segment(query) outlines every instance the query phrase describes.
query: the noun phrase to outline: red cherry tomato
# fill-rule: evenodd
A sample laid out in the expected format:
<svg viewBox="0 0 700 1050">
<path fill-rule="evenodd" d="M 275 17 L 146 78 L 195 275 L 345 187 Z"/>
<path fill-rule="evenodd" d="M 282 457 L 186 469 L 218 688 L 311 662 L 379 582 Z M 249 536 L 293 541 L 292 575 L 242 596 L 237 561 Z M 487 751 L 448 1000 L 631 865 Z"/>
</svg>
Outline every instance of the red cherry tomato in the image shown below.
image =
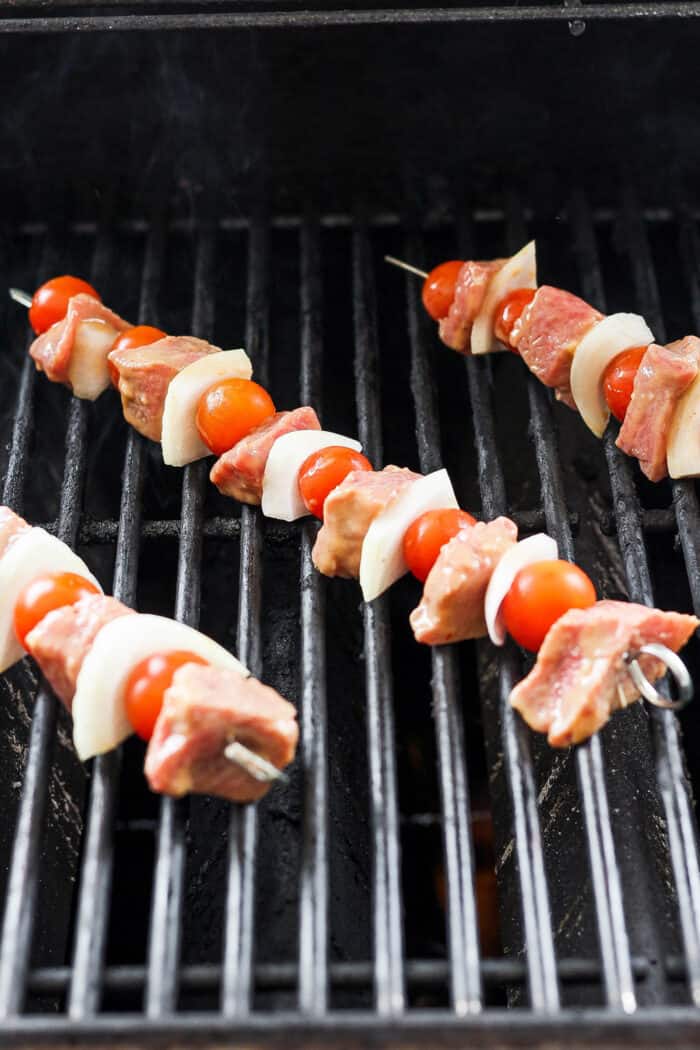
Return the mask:
<svg viewBox="0 0 700 1050">
<path fill-rule="evenodd" d="M 276 412 L 271 396 L 258 384 L 250 380 L 230 378 L 216 383 L 200 398 L 196 418 L 196 424 L 202 440 L 215 455 L 220 455 L 232 448 L 241 439 Z"/>
<path fill-rule="evenodd" d="M 603 389 L 605 398 L 611 412 L 619 422 L 623 422 L 632 396 L 634 382 L 638 369 L 647 347 L 640 346 L 629 349 L 616 356 L 606 368 L 603 378 Z"/>
<path fill-rule="evenodd" d="M 93 582 L 78 574 L 70 572 L 42 574 L 30 582 L 21 592 L 16 602 L 14 612 L 14 630 L 19 641 L 24 647 L 26 637 L 37 624 L 51 611 L 72 604 L 87 596 L 100 593 L 99 589 Z"/>
<path fill-rule="evenodd" d="M 403 554 L 409 569 L 418 580 L 426 580 L 443 546 L 461 531 L 474 525 L 476 520 L 468 512 L 455 508 L 427 511 L 417 518 L 409 527 L 404 536 L 403 543 Z"/>
<path fill-rule="evenodd" d="M 111 352 L 125 350 L 154 343 L 166 337 L 166 333 L 156 327 L 145 325 L 140 325 L 129 328 L 118 337 L 113 346 Z M 119 369 L 108 359 L 108 368 L 113 385 L 118 388 L 119 376 Z"/>
<path fill-rule="evenodd" d="M 538 651 L 549 629 L 564 613 L 573 608 L 587 608 L 596 602 L 596 594 L 592 580 L 578 567 L 562 559 L 535 563 L 522 569 L 517 575 L 502 604 L 502 612 L 506 629 L 521 646 L 533 652 Z"/>
<path fill-rule="evenodd" d="M 301 466 L 298 477 L 298 486 L 301 497 L 307 509 L 319 519 L 323 521 L 323 509 L 327 495 L 345 479 L 351 471 L 372 471 L 372 466 L 368 459 L 360 453 L 343 446 L 328 446 L 311 454 Z"/>
<path fill-rule="evenodd" d="M 457 279 L 464 262 L 459 260 L 454 260 L 442 263 L 430 271 L 423 284 L 422 299 L 424 307 L 433 320 L 438 321 L 446 317 L 454 298 Z"/>
<path fill-rule="evenodd" d="M 143 739 L 147 741 L 151 738 L 156 721 L 162 707 L 164 694 L 169 687 L 176 671 L 182 666 L 189 663 L 206 664 L 205 660 L 192 652 L 184 651 L 170 651 L 172 652 L 154 654 L 138 663 L 131 672 L 125 688 L 125 707 L 127 716 L 135 732 Z"/>
<path fill-rule="evenodd" d="M 514 326 L 521 316 L 525 308 L 533 299 L 536 293 L 536 289 L 523 288 L 514 290 L 507 295 L 498 306 L 494 318 L 494 333 L 496 337 L 502 344 L 517 353 L 517 351 L 511 342 L 511 338 Z"/>
<path fill-rule="evenodd" d="M 78 294 L 87 294 L 100 301 L 100 296 L 93 287 L 82 279 L 67 275 L 54 278 L 46 282 L 37 289 L 33 296 L 31 305 L 29 309 L 29 321 L 32 328 L 37 335 L 46 331 L 55 323 L 63 319 L 67 313 L 69 299 Z"/>
</svg>

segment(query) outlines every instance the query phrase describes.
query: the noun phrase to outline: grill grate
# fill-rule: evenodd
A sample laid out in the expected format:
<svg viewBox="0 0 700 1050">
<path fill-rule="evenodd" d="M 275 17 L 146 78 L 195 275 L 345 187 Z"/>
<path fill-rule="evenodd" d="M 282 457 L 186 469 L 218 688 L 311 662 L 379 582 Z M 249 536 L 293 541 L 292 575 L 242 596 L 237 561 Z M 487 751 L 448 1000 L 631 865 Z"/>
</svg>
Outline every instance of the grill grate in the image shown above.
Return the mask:
<svg viewBox="0 0 700 1050">
<path fill-rule="evenodd" d="M 221 1039 L 240 1045 L 315 1045 L 381 1038 L 386 1045 L 515 1045 L 529 1039 L 655 1043 L 697 1036 L 700 999 L 700 875 L 691 795 L 676 720 L 669 712 L 631 710 L 567 760 L 542 748 L 508 707 L 507 695 L 524 668 L 512 646 L 497 656 L 481 644 L 476 665 L 470 645 L 416 654 L 405 620 L 411 584 L 361 609 L 352 584 L 324 581 L 311 567 L 315 523 L 284 527 L 212 496 L 202 463 L 180 474 L 163 470 L 144 441 L 118 424 L 115 404 L 88 408 L 38 380 L 15 335 L 21 324 L 5 307 L 13 355 L 8 367 L 17 391 L 2 498 L 14 507 L 49 506 L 31 470 L 48 404 L 68 412 L 58 517 L 48 525 L 95 563 L 116 543 L 112 591 L 125 602 L 138 603 L 153 551 L 178 543 L 175 616 L 196 626 L 209 598 L 205 542 L 239 559 L 236 647 L 255 674 L 297 683 L 302 733 L 293 781 L 255 809 L 150 799 L 129 806 L 132 745 L 92 763 L 80 857 L 62 890 L 70 900 L 62 944 L 51 944 L 41 922 L 50 772 L 61 723 L 53 697 L 41 687 L 35 701 L 6 883 L 0 951 L 0 1040 Z M 463 493 L 488 517 L 511 512 L 526 531 L 546 526 L 566 557 L 593 558 L 598 568 L 623 566 L 631 599 L 649 601 L 669 585 L 700 609 L 699 524 L 695 484 L 643 487 L 611 439 L 586 446 L 580 425 L 513 361 L 465 360 L 439 350 L 420 306 L 419 285 L 407 278 L 403 304 L 377 262 L 389 246 L 421 265 L 458 243 L 465 256 L 520 244 L 539 218 L 510 196 L 502 213 L 463 207 L 455 230 L 359 212 L 349 218 L 307 214 L 283 221 L 260 210 L 249 221 L 188 227 L 159 214 L 150 223 L 82 225 L 66 236 L 39 226 L 15 230 L 18 258 L 41 256 L 28 284 L 51 273 L 76 241 L 92 250 L 91 277 L 115 303 L 121 291 L 110 275 L 124 251 L 126 282 L 139 271 L 138 317 L 165 326 L 176 312 L 168 285 L 168 259 L 192 253 L 192 330 L 221 339 L 231 322 L 229 273 L 223 263 L 247 244 L 245 338 L 260 380 L 283 388 L 285 402 L 312 402 L 333 429 L 353 427 L 346 382 L 354 375 L 356 427 L 368 455 L 378 463 L 408 447 L 423 472 L 460 459 Z M 619 207 L 595 213 L 579 191 L 566 214 L 581 291 L 601 309 L 621 294 L 603 287 L 614 224 L 637 301 L 660 338 L 665 327 L 651 241 L 678 237 L 680 277 L 689 293 L 688 319 L 700 327 L 699 245 L 694 211 L 645 213 L 630 190 Z M 135 961 L 113 947 L 113 923 L 127 921 L 116 875 L 120 830 L 153 838 L 147 949 Z M 478 945 L 486 914 L 473 820 L 483 796 L 481 742 L 474 740 L 477 672 L 499 860 L 503 954 L 485 958 Z M 216 952 L 193 949 L 187 911 L 202 904 L 192 894 L 193 827 L 201 817 L 222 834 L 206 842 L 205 865 L 222 873 Z M 109 415 L 126 449 L 118 518 L 88 513 L 86 497 L 97 477 L 92 445 Z M 655 769 L 660 801 L 648 819 L 662 824 L 668 853 L 641 845 L 634 801 L 619 802 L 631 783 Z M 433 742 L 420 742 L 433 766 L 427 811 L 412 795 L 410 737 L 416 725 L 429 738 L 428 688 L 432 694 Z M 409 867 L 419 867 L 430 881 L 430 835 L 441 834 L 445 910 L 417 896 Z M 296 592 L 296 635 L 270 641 L 268 590 L 283 604 Z M 574 498 L 572 442 L 608 470 L 583 497 Z M 349 683 L 365 684 L 360 727 L 339 735 L 338 719 L 353 721 L 353 688 L 338 696 L 332 684 L 351 667 Z M 272 911 L 283 900 L 279 958 L 269 948 L 261 907 L 272 883 Z M 503 451 L 508 432 L 528 414 L 533 447 L 518 445 L 516 469 Z M 570 857 L 557 856 L 557 808 L 574 798 L 571 828 L 561 833 Z M 657 869 L 667 897 L 654 915 L 644 910 L 644 885 L 656 886 Z M 276 333 L 296 332 L 299 365 L 285 361 Z M 408 338 L 402 361 L 391 350 L 402 309 Z M 579 911 L 596 941 L 569 922 L 579 892 L 586 898 Z M 498 411 L 504 383 L 511 383 L 512 424 Z M 333 343 L 338 303 L 349 333 Z M 178 484 L 182 494 L 176 517 L 164 515 Z M 292 573 L 291 581 L 271 579 L 270 563 Z M 168 613 L 167 580 L 153 601 Z M 354 360 L 332 361 L 345 346 L 354 346 Z M 445 435 L 457 431 L 460 448 L 448 450 Z M 282 818 L 292 829 L 270 845 Z M 355 668 L 355 640 L 364 653 L 364 667 Z M 682 555 L 667 550 L 677 530 Z M 579 886 L 562 877 L 587 870 Z M 271 856 L 280 870 L 263 873 Z M 474 461 L 466 431 L 473 426 Z"/>
</svg>

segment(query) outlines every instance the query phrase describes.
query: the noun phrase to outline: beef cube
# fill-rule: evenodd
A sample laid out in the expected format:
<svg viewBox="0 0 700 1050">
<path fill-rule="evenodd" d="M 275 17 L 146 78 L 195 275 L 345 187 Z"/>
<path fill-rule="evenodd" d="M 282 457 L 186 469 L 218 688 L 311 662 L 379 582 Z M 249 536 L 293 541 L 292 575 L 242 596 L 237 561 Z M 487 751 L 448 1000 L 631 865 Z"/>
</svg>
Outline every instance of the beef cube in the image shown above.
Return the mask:
<svg viewBox="0 0 700 1050">
<path fill-rule="evenodd" d="M 176 672 L 168 689 L 147 751 L 145 771 L 149 784 L 154 791 L 178 797 L 190 793 L 215 795 L 231 801 L 246 802 L 257 800 L 266 793 L 270 784 L 256 780 L 240 766 L 225 756 L 226 746 L 235 740 L 282 770 L 294 759 L 298 735 L 295 708 L 271 688 L 250 677 L 246 678 L 234 671 L 188 663 Z"/>
<path fill-rule="evenodd" d="M 444 344 L 452 349 L 465 354 L 470 352 L 471 330 L 483 304 L 489 283 L 497 271 L 503 266 L 504 260 L 496 260 L 488 262 L 471 261 L 465 262 L 458 274 L 453 301 L 446 317 L 439 321 L 439 335 Z"/>
<path fill-rule="evenodd" d="M 575 409 L 575 403 L 571 395 L 569 380 L 573 356 L 578 345 L 585 334 L 603 315 L 581 299 L 563 290 L 547 286 L 541 286 L 530 303 L 523 312 L 513 331 L 513 340 L 516 348 L 532 373 L 546 386 L 554 388 L 558 398 Z"/>
<path fill-rule="evenodd" d="M 366 534 L 374 518 L 382 511 L 410 484 L 422 476 L 407 469 L 389 465 L 381 471 L 352 471 L 327 497 L 324 504 L 324 523 L 317 536 L 312 555 L 314 565 L 323 575 L 358 579 L 362 546 Z"/>
<path fill-rule="evenodd" d="M 480 522 L 461 531 L 443 547 L 426 581 L 421 602 L 411 614 L 410 621 L 417 641 L 428 645 L 439 645 L 486 636 L 487 630 L 484 615 L 485 594 L 492 574 L 501 557 L 517 541 L 517 526 L 504 516 L 487 523 Z"/>
<path fill-rule="evenodd" d="M 145 437 L 157 442 L 161 440 L 162 419 L 166 395 L 172 379 L 187 366 L 207 355 L 219 352 L 219 348 L 201 339 L 189 336 L 168 336 L 151 344 L 114 351 L 109 355 L 110 364 L 117 370 L 119 377 L 118 385 L 124 416 L 128 423 Z"/>
<path fill-rule="evenodd" d="M 98 633 L 106 624 L 117 618 L 135 612 L 114 598 L 99 594 L 86 597 L 73 604 L 59 608 L 47 614 L 27 635 L 26 648 L 33 657 L 56 694 L 70 711 L 78 677 L 82 664 Z"/>
<path fill-rule="evenodd" d="M 634 380 L 632 396 L 616 444 L 624 452 L 639 459 L 641 469 L 650 480 L 659 481 L 667 475 L 667 448 L 670 425 L 679 400 L 697 376 L 700 363 L 700 340 L 693 335 L 665 346 L 651 344 L 645 352 Z"/>
<path fill-rule="evenodd" d="M 301 430 L 321 430 L 320 423 L 314 410 L 309 407 L 301 407 L 293 410 L 275 413 L 238 442 L 233 448 L 223 454 L 212 467 L 209 478 L 222 494 L 248 504 L 259 505 L 262 499 L 262 487 L 265 468 L 270 451 L 275 441 L 285 434 Z"/>
<path fill-rule="evenodd" d="M 509 701 L 533 730 L 548 734 L 548 743 L 554 747 L 566 747 L 586 739 L 606 724 L 612 712 L 639 698 L 623 657 L 650 642 L 658 642 L 677 652 L 683 646 L 700 623 L 694 616 L 663 611 L 632 603 L 604 600 L 586 609 L 570 609 L 551 627 L 539 651 L 536 663 L 529 675 L 512 690 Z M 638 658 L 642 671 L 652 683 L 665 673 L 665 665 L 657 659 L 645 654 Z"/>
</svg>

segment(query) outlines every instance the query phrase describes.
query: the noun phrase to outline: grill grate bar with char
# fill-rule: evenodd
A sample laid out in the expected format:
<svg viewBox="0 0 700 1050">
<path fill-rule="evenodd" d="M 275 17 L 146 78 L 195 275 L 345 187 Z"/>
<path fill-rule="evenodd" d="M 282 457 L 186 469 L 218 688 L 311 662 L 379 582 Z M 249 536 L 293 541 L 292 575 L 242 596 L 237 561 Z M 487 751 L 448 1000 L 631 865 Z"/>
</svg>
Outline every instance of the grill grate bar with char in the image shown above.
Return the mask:
<svg viewBox="0 0 700 1050">
<path fill-rule="evenodd" d="M 499 655 L 499 687 L 503 746 L 513 810 L 514 832 L 528 968 L 528 986 L 533 1010 L 545 1013 L 556 1012 L 560 1002 L 549 898 L 545 869 L 534 772 L 528 735 L 509 704 L 508 697 L 519 676 L 513 645 L 509 643 Z M 491 395 L 491 361 L 466 357 L 466 365 L 477 455 L 479 484 L 485 519 L 489 520 L 507 512 L 505 485 L 495 434 L 495 426 Z M 473 235 L 469 221 L 465 218 L 458 226 L 458 239 L 463 258 L 472 258 Z"/>
<path fill-rule="evenodd" d="M 177 1002 L 179 961 L 182 920 L 186 850 L 185 827 L 186 801 L 163 797 L 161 805 L 150 932 L 148 978 L 146 994 L 146 1011 L 149 1017 L 160 1017 L 175 1010 Z M 202 528 L 207 467 L 206 460 L 184 467 L 181 513 L 181 533 L 176 587 L 175 618 L 196 628 L 199 621 L 201 582 Z M 192 326 L 193 332 L 204 338 L 212 334 L 214 312 L 213 292 L 214 238 L 208 230 L 202 230 L 197 239 Z"/>
<path fill-rule="evenodd" d="M 304 779 L 303 796 L 305 818 L 302 833 L 299 918 L 299 1007 L 304 1014 L 319 1015 L 326 1011 L 328 998 L 328 941 L 327 770 L 327 738 L 325 636 L 325 588 L 323 579 L 313 565 L 311 554 L 317 530 L 317 524 L 309 518 L 302 524 L 300 577 L 301 595 L 301 657 L 300 746 Z M 314 406 L 322 420 L 322 353 L 323 341 L 320 227 L 314 216 L 308 219 L 301 231 L 301 376 L 300 404 Z"/>
<path fill-rule="evenodd" d="M 100 1002 L 114 859 L 113 825 L 121 770 L 121 748 L 93 760 L 93 764 L 77 914 L 74 957 L 68 1005 L 69 1017 L 80 1019 L 97 1012 Z M 128 605 L 135 606 L 140 545 L 141 499 L 145 475 L 145 441 L 131 428 L 127 438 L 113 583 L 113 595 Z M 157 317 L 157 298 L 163 262 L 163 239 L 161 227 L 156 221 L 146 241 L 139 308 L 139 322 L 144 323 Z"/>
<path fill-rule="evenodd" d="M 232 806 L 229 824 L 229 847 L 224 949 L 224 971 L 222 991 L 222 1009 L 225 1016 L 244 1016 L 249 1012 L 251 1003 L 254 939 L 255 860 L 257 843 L 257 812 L 255 807 Z M 239 657 L 255 676 L 261 673 L 262 524 L 255 509 L 244 505 L 241 509 L 240 573 L 237 641 Z M 259 213 L 251 223 L 248 246 L 248 279 L 246 297 L 246 346 L 255 364 L 256 374 L 263 385 L 267 383 L 269 366 L 269 311 L 267 302 L 269 273 L 269 234 L 266 217 Z"/>
<path fill-rule="evenodd" d="M 457 656 L 454 647 L 440 647 L 431 649 L 433 704 L 438 751 L 447 898 L 446 918 L 450 965 L 450 989 L 452 1006 L 458 1015 L 478 1012 L 482 1007 L 478 917 L 474 880 L 475 870 L 469 817 L 471 810 L 464 750 L 464 736 Z M 410 275 L 406 281 L 408 308 L 408 326 L 411 349 L 411 384 L 416 420 L 420 469 L 424 474 L 441 467 L 439 414 L 427 349 L 425 314 L 420 301 L 420 285 Z M 422 266 L 425 256 L 423 245 L 415 235 L 407 239 L 405 257 Z"/>
<path fill-rule="evenodd" d="M 0 946 L 0 1018 L 20 1013 L 24 1000 L 37 907 L 41 842 L 46 813 L 49 774 L 57 717 L 57 701 L 49 689 L 41 684 L 34 706 L 22 795 L 10 865 Z M 79 530 L 86 463 L 87 405 L 72 398 L 70 404 L 57 531 L 58 537 L 74 547 Z M 24 482 L 30 449 L 29 435 L 33 419 L 34 365 L 28 356 L 23 364 L 20 394 L 13 430 L 13 449 L 3 490 L 3 501 L 21 514 L 24 498 Z M 57 244 L 49 235 L 44 246 L 37 285 L 46 279 L 57 256 Z M 93 267 L 97 268 L 100 256 L 97 242 L 93 258 Z"/>
<path fill-rule="evenodd" d="M 386 595 L 363 605 L 365 644 L 368 749 L 373 840 L 374 912 L 373 918 L 376 1008 L 380 1017 L 403 1013 L 405 1003 L 399 827 L 397 796 L 389 616 Z M 370 462 L 383 462 L 375 294 L 373 266 L 366 228 L 361 216 L 353 240 L 353 296 L 355 343 L 355 376 L 359 439 Z"/>
</svg>

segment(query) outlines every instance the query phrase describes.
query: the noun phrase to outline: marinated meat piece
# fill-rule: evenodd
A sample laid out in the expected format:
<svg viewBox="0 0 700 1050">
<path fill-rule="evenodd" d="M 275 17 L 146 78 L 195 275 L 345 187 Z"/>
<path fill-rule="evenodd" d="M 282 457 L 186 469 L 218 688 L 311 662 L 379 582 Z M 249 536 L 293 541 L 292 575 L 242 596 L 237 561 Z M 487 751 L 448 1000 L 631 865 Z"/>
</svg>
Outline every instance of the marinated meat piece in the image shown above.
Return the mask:
<svg viewBox="0 0 700 1050">
<path fill-rule="evenodd" d="M 4 555 L 14 540 L 32 528 L 23 518 L 16 514 L 8 507 L 4 506 L 0 506 L 0 558 Z"/>
<path fill-rule="evenodd" d="M 459 533 L 443 547 L 426 581 L 421 602 L 411 614 L 410 621 L 417 641 L 428 645 L 439 645 L 486 636 L 487 630 L 484 615 L 484 600 L 490 578 L 501 557 L 517 541 L 517 526 L 508 518 L 500 517 L 488 523 L 480 522 Z"/>
<path fill-rule="evenodd" d="M 469 354 L 471 332 L 474 322 L 482 306 L 490 280 L 502 266 L 505 260 L 495 260 L 490 262 L 469 261 L 465 262 L 458 274 L 453 301 L 446 317 L 439 322 L 439 335 L 445 345 L 461 353 Z"/>
<path fill-rule="evenodd" d="M 27 636 L 26 645 L 28 652 L 33 656 L 51 687 L 70 711 L 78 676 L 84 660 L 96 636 L 103 626 L 117 618 L 126 615 L 134 615 L 134 611 L 112 597 L 101 595 L 91 595 L 80 600 L 74 604 L 57 609 L 46 615 Z"/>
<path fill-rule="evenodd" d="M 262 498 L 262 483 L 268 456 L 275 441 L 286 433 L 302 430 L 321 430 L 320 423 L 314 410 L 309 407 L 301 407 L 291 411 L 278 412 L 266 420 L 242 439 L 231 449 L 223 454 L 212 467 L 209 478 L 222 494 L 248 504 L 259 505 Z"/>
<path fill-rule="evenodd" d="M 219 352 L 219 348 L 204 340 L 189 336 L 167 336 L 152 344 L 111 352 L 108 361 L 117 369 L 119 376 L 118 390 L 121 396 L 123 411 L 126 421 L 145 437 L 157 442 L 161 440 L 162 421 L 165 399 L 170 382 L 182 370 L 195 361 L 212 353 Z"/>
<path fill-rule="evenodd" d="M 325 499 L 323 526 L 318 533 L 312 554 L 312 559 L 317 569 L 326 576 L 336 576 L 348 578 L 358 578 L 363 541 L 372 521 L 406 486 L 422 476 L 407 469 L 390 465 L 379 471 L 352 471 Z"/>
<path fill-rule="evenodd" d="M 237 741 L 281 769 L 288 765 L 294 758 L 298 736 L 295 708 L 274 690 L 251 677 L 245 678 L 234 671 L 187 663 L 177 671 L 168 690 L 147 751 L 145 771 L 149 784 L 154 791 L 178 797 L 190 793 L 217 795 L 230 801 L 247 802 L 256 800 L 266 793 L 270 785 L 256 780 L 224 755 L 227 744 Z"/>
<path fill-rule="evenodd" d="M 106 372 L 105 362 L 112 345 L 120 333 L 131 327 L 129 323 L 107 308 L 98 300 L 88 294 L 80 294 L 70 298 L 66 317 L 52 326 L 48 331 L 38 336 L 32 344 L 29 351 L 39 371 L 44 371 L 50 380 L 74 386 L 76 378 L 70 374 L 75 366 L 74 354 L 79 335 L 79 327 L 87 324 L 99 339 L 100 350 L 92 364 L 102 377 Z"/>
<path fill-rule="evenodd" d="M 651 481 L 658 481 L 667 475 L 667 445 L 670 426 L 678 401 L 697 376 L 700 365 L 700 340 L 693 335 L 664 346 L 651 343 L 644 354 L 634 381 L 632 397 L 616 443 L 624 452 L 639 459 L 641 468 Z"/>
<path fill-rule="evenodd" d="M 575 404 L 571 395 L 569 381 L 572 359 L 577 346 L 586 333 L 603 315 L 581 299 L 563 290 L 547 286 L 541 286 L 515 326 L 513 332 L 513 340 L 517 350 L 530 370 L 544 385 L 554 388 L 557 398 L 575 409 Z"/>
<path fill-rule="evenodd" d="M 533 669 L 511 692 L 510 702 L 533 730 L 548 734 L 548 743 L 554 747 L 566 747 L 586 739 L 606 724 L 612 712 L 640 698 L 624 663 L 624 655 L 650 642 L 662 643 L 674 651 L 681 649 L 700 623 L 694 616 L 662 611 L 635 604 L 605 600 L 585 610 L 570 610 L 555 623 L 546 636 Z M 638 660 L 644 673 L 651 683 L 664 674 L 665 666 L 653 657 L 643 655 Z"/>
</svg>

